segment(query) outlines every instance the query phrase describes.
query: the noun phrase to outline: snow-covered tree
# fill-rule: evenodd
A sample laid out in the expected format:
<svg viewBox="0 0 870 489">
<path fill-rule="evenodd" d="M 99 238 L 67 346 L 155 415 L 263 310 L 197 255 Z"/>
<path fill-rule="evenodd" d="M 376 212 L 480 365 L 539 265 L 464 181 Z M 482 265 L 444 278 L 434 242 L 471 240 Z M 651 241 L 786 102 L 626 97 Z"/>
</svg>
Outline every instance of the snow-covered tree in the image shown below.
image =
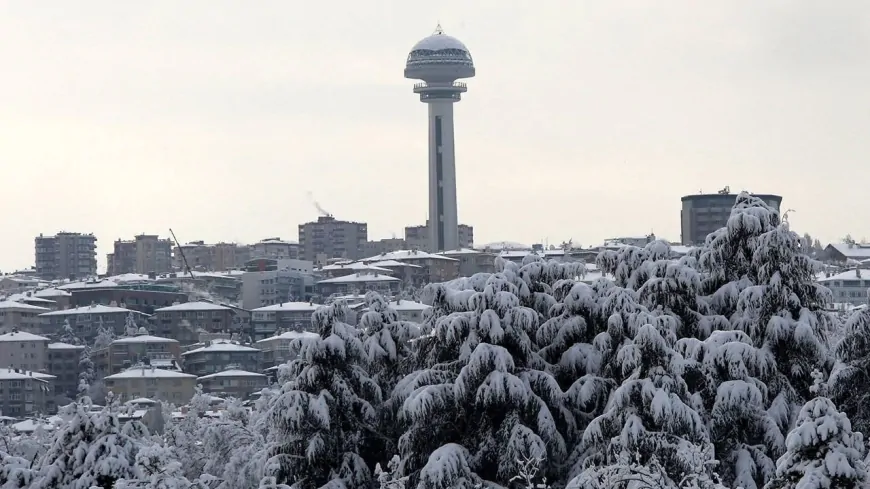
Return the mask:
<svg viewBox="0 0 870 489">
<path fill-rule="evenodd" d="M 40 459 L 35 477 L 28 487 L 32 489 L 95 487 L 111 489 L 119 479 L 136 479 L 140 477 L 135 462 L 139 448 L 150 442 L 147 438 L 147 430 L 138 421 L 131 421 L 121 424 L 118 419 L 116 402 L 110 403 L 102 411 L 95 413 L 90 412 L 89 405 L 75 402 L 69 408 L 70 421 L 59 431 L 52 446 Z"/>
<path fill-rule="evenodd" d="M 274 401 L 271 411 L 272 429 L 269 446 L 270 460 L 266 475 L 275 477 L 278 483 L 292 484 L 300 489 L 317 488 L 329 483 L 329 487 L 350 489 L 364 487 L 372 482 L 371 471 L 363 457 L 366 453 L 366 445 L 369 437 L 376 435 L 378 415 L 374 407 L 382 398 L 379 388 L 364 369 L 365 361 L 363 346 L 357 329 L 345 323 L 347 308 L 343 302 L 319 308 L 312 316 L 312 323 L 319 334 L 318 338 L 295 340 L 293 348 L 298 350 L 298 358 L 290 363 L 290 381 L 283 385 L 280 397 Z"/>
<path fill-rule="evenodd" d="M 74 345 L 79 345 L 81 341 L 76 334 L 68 319 L 65 319 L 62 326 L 62 333 L 59 339 L 60 342 L 69 344 Z"/>
<path fill-rule="evenodd" d="M 583 436 L 583 443 L 591 453 L 597 454 L 588 459 L 600 465 L 611 465 L 622 453 L 637 453 L 642 464 L 655 457 L 662 465 L 664 472 L 671 481 L 679 481 L 683 475 L 691 472 L 698 462 L 695 457 L 687 457 L 709 443 L 709 433 L 702 418 L 692 405 L 687 387 L 682 377 L 683 357 L 672 348 L 653 325 L 648 324 L 641 327 L 631 344 L 620 349 L 617 360 L 626 378 L 613 394 L 604 413 L 590 423 Z"/>
<path fill-rule="evenodd" d="M 204 468 L 208 462 L 208 456 L 205 446 L 201 443 L 208 421 L 203 415 L 209 410 L 210 396 L 202 392 L 202 387 L 197 384 L 194 395 L 188 405 L 187 411 L 182 419 L 172 423 L 165 428 L 165 437 L 169 444 L 176 449 L 176 454 L 186 477 L 191 481 L 203 474 Z"/>
<path fill-rule="evenodd" d="M 401 402 L 400 420 L 408 427 L 400 442 L 403 475 L 410 476 L 411 483 L 422 489 L 480 479 L 505 484 L 517 473 L 517 460 L 531 453 L 546 453 L 551 464 L 541 470 L 551 471 L 568 454 L 565 438 L 558 427 L 569 422 L 562 408 L 563 395 L 554 378 L 544 369 L 546 365 L 537 354 L 530 336 L 537 330 L 539 313 L 522 305 L 516 295 L 519 289 L 506 274 L 498 273 L 490 276 L 469 291 L 449 291 L 441 284 L 429 285 L 423 296 L 433 298 L 433 310 L 451 313 L 439 317 L 430 327 L 430 333 L 419 340 L 425 361 L 429 366 L 407 376 L 399 383 L 393 394 L 394 402 Z"/>
<path fill-rule="evenodd" d="M 109 346 L 115 338 L 114 331 L 110 328 L 105 327 L 101 316 L 98 321 L 97 335 L 96 336 L 94 346 L 94 350 L 100 350 Z"/>
<path fill-rule="evenodd" d="M 137 335 L 139 331 L 139 328 L 136 322 L 132 311 L 126 316 L 125 325 L 125 336 L 131 337 Z"/>
<path fill-rule="evenodd" d="M 870 310 L 864 308 L 853 312 L 846 322 L 845 327 L 845 334 L 837 345 L 835 350 L 838 363 L 831 375 L 829 383 L 832 398 L 837 404 L 849 417 L 855 429 L 863 433 L 870 433 Z"/>
<path fill-rule="evenodd" d="M 853 489 L 870 487 L 870 474 L 864 460 L 865 448 L 862 433 L 853 431 L 848 417 L 837 409 L 828 398 L 818 397 L 807 402 L 801 410 L 795 426 L 786 439 L 787 451 L 777 462 L 776 477 L 767 485 L 765 489 Z"/>
<path fill-rule="evenodd" d="M 94 383 L 96 375 L 94 369 L 94 364 L 91 358 L 91 347 L 85 346 L 80 355 L 79 366 L 79 381 L 77 395 L 79 397 L 88 396 L 91 392 L 91 388 Z"/>
</svg>

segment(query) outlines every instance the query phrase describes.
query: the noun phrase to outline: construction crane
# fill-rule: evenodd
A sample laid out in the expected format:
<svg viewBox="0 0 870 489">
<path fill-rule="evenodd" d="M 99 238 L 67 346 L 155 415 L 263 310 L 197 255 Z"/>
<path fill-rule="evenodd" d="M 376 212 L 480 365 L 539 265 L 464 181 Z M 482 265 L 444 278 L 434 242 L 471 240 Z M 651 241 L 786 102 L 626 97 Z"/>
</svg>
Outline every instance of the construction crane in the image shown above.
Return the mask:
<svg viewBox="0 0 870 489">
<path fill-rule="evenodd" d="M 194 276 L 186 258 L 184 254 L 183 249 L 178 241 L 176 236 L 170 227 L 169 231 L 172 237 L 176 244 L 178 250 L 181 256 L 183 264 L 187 273 L 193 280 Z"/>
</svg>

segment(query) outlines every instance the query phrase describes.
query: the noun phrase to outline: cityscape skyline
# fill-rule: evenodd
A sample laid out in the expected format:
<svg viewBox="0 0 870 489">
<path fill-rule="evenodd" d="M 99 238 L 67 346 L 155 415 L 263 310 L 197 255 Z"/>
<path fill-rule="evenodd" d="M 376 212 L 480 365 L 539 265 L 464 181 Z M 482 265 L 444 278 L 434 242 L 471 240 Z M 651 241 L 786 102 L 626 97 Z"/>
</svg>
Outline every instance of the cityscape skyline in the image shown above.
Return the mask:
<svg viewBox="0 0 870 489">
<path fill-rule="evenodd" d="M 384 1 L 368 6 L 342 4 L 342 8 L 308 5 L 303 13 L 279 2 L 264 2 L 256 12 L 230 2 L 192 2 L 187 10 L 162 1 L 143 7 L 95 0 L 82 7 L 20 3 L 0 12 L 0 42 L 9 47 L 0 56 L 8 74 L 0 82 L 4 100 L 0 161 L 13 163 L 0 198 L 7 215 L 6 239 L 0 244 L 0 269 L 7 271 L 33 264 L 33 236 L 65 230 L 96 234 L 100 266 L 114 239 L 146 232 L 165 235 L 171 226 L 182 240 L 254 242 L 270 235 L 294 239 L 296 226 L 318 216 L 306 197 L 309 191 L 338 219 L 368 222 L 370 239 L 386 238 L 427 219 L 425 123 L 399 71 L 411 46 L 440 20 L 447 31 L 467 43 L 481 68 L 471 95 L 458 106 L 457 187 L 461 221 L 475 226 L 475 242 L 565 240 L 590 246 L 610 236 L 648 234 L 679 240 L 679 196 L 722 188 L 783 195 L 793 228 L 831 242 L 848 233 L 859 239 L 870 214 L 859 193 L 841 192 L 843 172 L 862 182 L 870 173 L 861 158 L 870 143 L 855 132 L 868 125 L 866 81 L 870 81 L 870 68 L 859 60 L 868 47 L 868 5 L 850 0 L 832 5 L 776 2 L 751 8 L 682 2 L 647 9 L 634 3 L 529 5 L 487 1 L 471 5 L 446 0 L 433 9 Z M 210 14 L 193 22 L 186 15 L 201 7 Z M 842 172 L 821 171 L 829 163 Z"/>
</svg>

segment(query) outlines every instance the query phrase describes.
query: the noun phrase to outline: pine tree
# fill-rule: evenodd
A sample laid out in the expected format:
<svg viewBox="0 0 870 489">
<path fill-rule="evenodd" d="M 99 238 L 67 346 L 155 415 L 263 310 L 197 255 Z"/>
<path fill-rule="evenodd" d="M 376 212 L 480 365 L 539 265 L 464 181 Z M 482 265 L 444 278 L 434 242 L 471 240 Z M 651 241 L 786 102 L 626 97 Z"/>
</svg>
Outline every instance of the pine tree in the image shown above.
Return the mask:
<svg viewBox="0 0 870 489">
<path fill-rule="evenodd" d="M 97 334 L 95 339 L 94 348 L 96 350 L 100 350 L 109 346 L 115 338 L 114 333 L 111 329 L 105 328 L 103 321 L 101 316 L 98 322 Z"/>
<path fill-rule="evenodd" d="M 96 377 L 94 369 L 94 364 L 91 358 L 91 347 L 85 346 L 80 355 L 79 366 L 79 371 L 80 369 L 77 397 L 81 398 L 85 396 L 89 396 L 91 389 Z"/>
<path fill-rule="evenodd" d="M 870 433 L 870 311 L 865 308 L 853 312 L 846 322 L 845 327 L 845 335 L 836 346 L 835 350 L 838 362 L 829 381 L 832 398 L 837 404 L 849 417 L 855 429 L 863 433 Z"/>
<path fill-rule="evenodd" d="M 69 321 L 69 319 L 65 319 L 62 328 L 62 334 L 59 339 L 60 342 L 72 345 L 77 345 L 81 344 L 81 341 L 75 333 Z"/>
<path fill-rule="evenodd" d="M 450 292 L 441 285 L 429 286 L 434 311 L 454 310 L 448 315 L 439 317 L 429 336 L 420 339 L 429 367 L 417 371 L 404 378 L 394 391 L 394 402 L 403 403 L 400 418 L 408 428 L 400 441 L 402 475 L 410 476 L 411 485 L 423 489 L 470 483 L 474 480 L 484 480 L 505 484 L 516 474 L 517 460 L 529 454 L 546 453 L 551 463 L 543 470 L 552 471 L 567 454 L 565 438 L 559 429 L 563 396 L 552 376 L 542 368 L 546 365 L 537 354 L 529 335 L 534 335 L 538 325 L 538 312 L 521 305 L 515 293 L 519 288 L 504 274 L 493 274 L 487 278 L 481 292 Z"/>
<path fill-rule="evenodd" d="M 855 489 L 870 487 L 870 475 L 864 459 L 865 449 L 862 433 L 853 431 L 848 417 L 837 409 L 828 398 L 818 397 L 807 402 L 800 411 L 795 427 L 789 434 L 786 441 L 787 451 L 777 462 L 776 477 L 766 485 L 766 489 Z"/>
<path fill-rule="evenodd" d="M 130 312 L 126 317 L 125 324 L 125 336 L 130 337 L 136 336 L 139 332 L 139 328 L 136 323 L 133 313 L 134 312 Z"/>
<path fill-rule="evenodd" d="M 371 483 L 371 472 L 363 456 L 368 437 L 375 436 L 378 416 L 374 406 L 382 400 L 379 388 L 363 368 L 365 361 L 362 343 L 355 328 L 345 323 L 347 308 L 342 302 L 319 308 L 313 315 L 312 322 L 320 336 L 316 339 L 296 340 L 294 346 L 299 352 L 298 358 L 290 364 L 291 380 L 282 386 L 282 391 L 271 410 L 272 430 L 269 447 L 270 461 L 267 476 L 274 476 L 279 483 L 293 484 L 300 489 L 318 488 L 330 482 L 331 487 L 349 489 L 363 487 Z"/>
</svg>

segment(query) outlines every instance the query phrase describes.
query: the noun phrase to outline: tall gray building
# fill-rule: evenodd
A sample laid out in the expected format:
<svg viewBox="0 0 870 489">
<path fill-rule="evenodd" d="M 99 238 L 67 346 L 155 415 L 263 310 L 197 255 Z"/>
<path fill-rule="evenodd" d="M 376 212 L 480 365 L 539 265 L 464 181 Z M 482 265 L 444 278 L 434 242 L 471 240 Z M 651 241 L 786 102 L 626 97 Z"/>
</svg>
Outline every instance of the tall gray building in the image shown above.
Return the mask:
<svg viewBox="0 0 870 489">
<path fill-rule="evenodd" d="M 727 187 L 715 194 L 704 194 L 690 195 L 682 197 L 681 222 L 681 241 L 683 245 L 695 245 L 704 243 L 708 234 L 726 225 L 737 196 L 737 194 L 730 193 L 730 188 Z M 769 194 L 753 194 L 754 196 L 763 200 L 769 205 L 779 211 L 782 200 L 781 196 Z"/>
<path fill-rule="evenodd" d="M 86 234 L 70 232 L 61 232 L 51 236 L 45 236 L 41 234 L 35 238 L 35 265 L 38 275 L 45 279 L 74 278 L 83 278 L 96 275 L 97 271 L 96 250 L 96 243 L 97 239 L 92 233 Z"/>
<path fill-rule="evenodd" d="M 408 249 L 414 249 L 434 253 L 438 251 L 452 251 L 469 248 L 473 246 L 474 241 L 473 226 L 462 224 L 458 224 L 458 247 L 450 250 L 436 250 L 432 248 L 432 241 L 429 233 L 431 221 L 427 220 L 426 224 L 421 226 L 409 226 L 405 227 L 405 241 Z"/>
<path fill-rule="evenodd" d="M 319 255 L 328 258 L 342 258 L 354 260 L 363 258 L 367 241 L 367 223 L 336 220 L 332 215 L 319 216 L 317 221 L 300 224 L 298 229 L 299 239 L 299 245 L 302 251 L 302 259 L 316 263 Z"/>
</svg>

